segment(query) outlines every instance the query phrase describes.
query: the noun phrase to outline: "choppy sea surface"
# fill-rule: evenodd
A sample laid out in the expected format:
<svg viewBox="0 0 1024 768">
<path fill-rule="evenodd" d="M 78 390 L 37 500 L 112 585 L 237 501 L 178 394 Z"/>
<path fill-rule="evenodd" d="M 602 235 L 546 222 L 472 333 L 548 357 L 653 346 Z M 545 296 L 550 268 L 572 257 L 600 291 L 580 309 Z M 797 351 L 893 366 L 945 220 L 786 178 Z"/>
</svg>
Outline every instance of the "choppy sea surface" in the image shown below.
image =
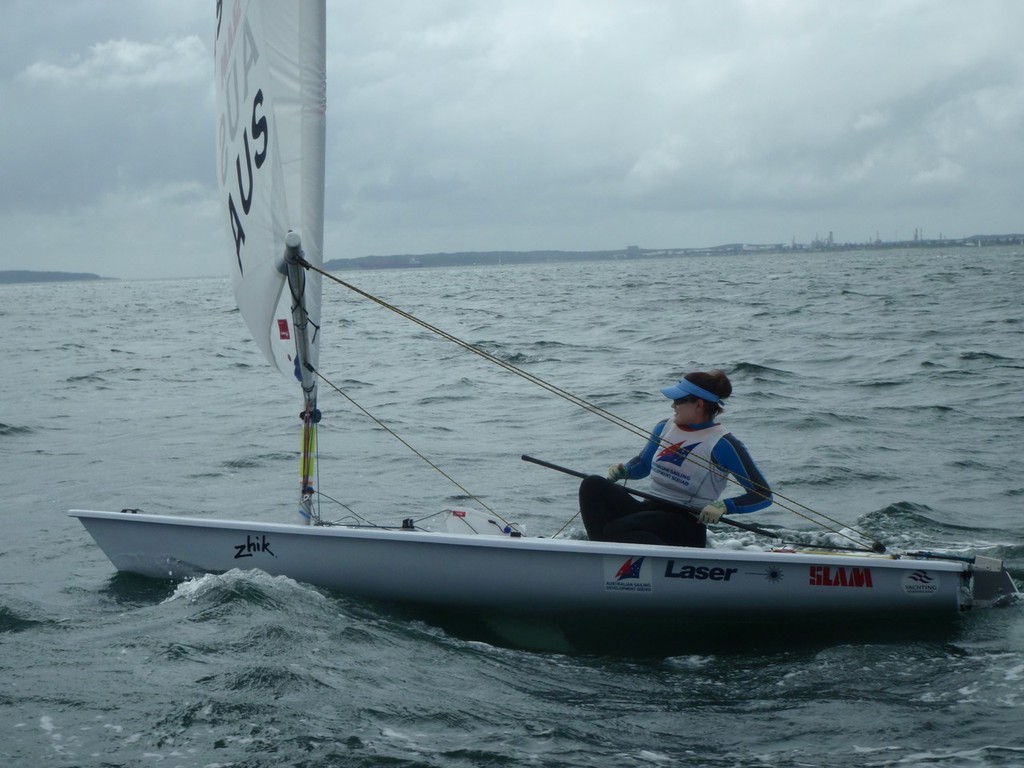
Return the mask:
<svg viewBox="0 0 1024 768">
<path fill-rule="evenodd" d="M 0 764 L 16 766 L 1024 766 L 1024 606 L 971 613 L 936 637 L 879 639 L 808 636 L 782 645 L 745 632 L 705 652 L 656 657 L 634 656 L 631 626 L 621 626 L 621 653 L 592 654 L 524 649 L 399 610 L 253 572 L 231 572 L 178 584 L 118 574 L 67 509 L 140 508 L 153 513 L 290 521 L 298 488 L 299 401 L 293 387 L 262 360 L 235 307 L 227 279 L 0 286 L 0 516 Z M 342 273 L 342 278 L 565 390 L 648 428 L 669 413 L 658 389 L 689 370 L 721 367 L 736 389 L 722 420 L 744 441 L 775 488 L 787 497 L 891 544 L 1002 557 L 1020 584 L 1024 572 L 1024 247 L 675 258 L 671 260 Z M 523 453 L 589 473 L 634 456 L 643 441 L 338 286 L 326 284 L 321 368 L 325 376 L 504 517 L 539 535 L 578 535 L 575 479 L 519 460 Z M 323 516 L 390 522 L 443 509 L 465 496 L 345 400 L 322 387 L 319 488 L 346 506 L 324 507 Z M 807 534 L 808 522 L 776 507 L 754 515 L 758 523 Z M 734 546 L 735 531 L 714 529 L 711 546 Z"/>
</svg>

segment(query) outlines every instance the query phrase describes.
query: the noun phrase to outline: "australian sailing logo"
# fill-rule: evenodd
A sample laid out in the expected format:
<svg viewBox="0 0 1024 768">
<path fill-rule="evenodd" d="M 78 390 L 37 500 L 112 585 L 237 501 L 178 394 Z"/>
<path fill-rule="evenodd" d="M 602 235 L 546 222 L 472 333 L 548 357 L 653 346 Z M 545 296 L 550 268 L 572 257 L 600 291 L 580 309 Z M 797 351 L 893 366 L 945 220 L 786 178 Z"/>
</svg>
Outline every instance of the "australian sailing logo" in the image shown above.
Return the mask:
<svg viewBox="0 0 1024 768">
<path fill-rule="evenodd" d="M 816 566 L 811 565 L 809 569 L 809 582 L 810 586 L 835 587 L 866 588 L 873 588 L 871 568 Z"/>
<path fill-rule="evenodd" d="M 620 567 L 616 574 L 615 580 L 620 581 L 624 579 L 636 579 L 640 577 L 640 572 L 645 558 L 642 557 L 635 560 L 631 557 Z"/>
<path fill-rule="evenodd" d="M 656 459 L 659 462 L 663 462 L 677 466 L 681 466 L 693 450 L 700 445 L 699 441 L 685 447 L 682 442 L 671 445 L 665 448 L 658 455 Z"/>
<path fill-rule="evenodd" d="M 649 565 L 647 565 L 645 556 L 636 558 L 631 556 L 624 561 L 616 557 L 605 557 L 605 590 L 610 591 L 641 592 L 650 592 L 652 588 Z"/>
<path fill-rule="evenodd" d="M 266 534 L 258 536 L 247 535 L 245 543 L 234 545 L 235 552 L 234 559 L 238 559 L 252 557 L 257 554 L 266 553 L 273 557 L 277 557 L 270 548 L 270 543 Z"/>
<path fill-rule="evenodd" d="M 931 573 L 925 570 L 920 569 L 904 575 L 902 579 L 902 587 L 905 593 L 918 596 L 930 596 L 936 594 L 939 588 L 939 575 Z"/>
</svg>

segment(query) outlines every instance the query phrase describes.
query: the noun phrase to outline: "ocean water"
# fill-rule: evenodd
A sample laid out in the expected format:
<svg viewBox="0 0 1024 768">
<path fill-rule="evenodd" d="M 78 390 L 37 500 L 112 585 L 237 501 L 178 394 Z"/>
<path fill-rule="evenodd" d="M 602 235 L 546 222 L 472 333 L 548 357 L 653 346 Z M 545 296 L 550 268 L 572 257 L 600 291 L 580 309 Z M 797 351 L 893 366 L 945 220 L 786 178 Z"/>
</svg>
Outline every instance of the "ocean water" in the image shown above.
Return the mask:
<svg viewBox="0 0 1024 768">
<path fill-rule="evenodd" d="M 281 578 L 235 572 L 175 584 L 118 574 L 67 510 L 141 508 L 148 512 L 289 521 L 296 497 L 300 404 L 291 386 L 261 359 L 234 305 L 227 279 L 0 286 L 0 343 L 4 359 L 0 405 L 0 766 L 1024 766 L 1024 605 L 973 613 L 936 635 L 874 639 L 829 635 L 771 639 L 743 632 L 699 653 L 652 657 L 630 653 L 639 640 L 623 625 L 619 653 L 594 654 L 528 649 L 420 614 L 344 597 Z M 1024 581 L 1024 252 L 985 248 L 702 257 L 626 262 L 343 273 L 340 277 L 553 384 L 647 428 L 669 412 L 657 389 L 689 370 L 722 367 L 736 388 L 723 419 L 745 443 L 782 496 L 895 545 L 1004 557 L 1019 583 Z M 325 285 L 323 374 L 457 480 L 483 503 L 537 535 L 579 535 L 575 479 L 519 460 L 523 453 L 588 473 L 634 456 L 643 441 L 338 286 Z M 320 485 L 324 517 L 394 522 L 467 502 L 466 496 L 337 394 L 321 388 Z M 777 506 L 750 519 L 801 536 L 816 536 L 809 522 Z M 743 545 L 734 530 L 713 530 L 712 546 Z"/>
</svg>

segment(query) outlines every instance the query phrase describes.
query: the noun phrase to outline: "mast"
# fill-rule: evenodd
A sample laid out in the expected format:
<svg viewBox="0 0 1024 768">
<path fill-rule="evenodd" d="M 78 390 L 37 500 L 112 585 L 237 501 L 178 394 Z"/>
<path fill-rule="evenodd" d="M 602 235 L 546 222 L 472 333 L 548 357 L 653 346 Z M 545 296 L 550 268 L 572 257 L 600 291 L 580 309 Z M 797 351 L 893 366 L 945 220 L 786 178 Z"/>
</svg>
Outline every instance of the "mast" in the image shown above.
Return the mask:
<svg viewBox="0 0 1024 768">
<path fill-rule="evenodd" d="M 318 422 L 316 372 L 318 367 L 322 276 L 306 268 L 322 266 L 325 156 L 326 88 L 326 0 L 235 0 L 217 5 L 214 52 L 216 105 L 217 174 L 235 296 L 241 313 L 264 357 L 288 379 L 300 383 L 303 397 L 299 521 L 306 525 L 317 521 L 313 503 L 317 426 Z"/>
<path fill-rule="evenodd" d="M 317 426 L 322 416 L 317 407 L 317 388 L 314 351 L 317 345 L 319 328 L 311 319 L 306 305 L 306 265 L 301 248 L 301 239 L 297 232 L 291 231 L 286 235 L 284 260 L 290 292 L 292 297 L 291 310 L 296 345 L 295 372 L 303 390 L 303 410 L 300 416 L 303 422 L 300 468 L 300 501 L 298 511 L 299 523 L 308 525 L 319 520 L 319 515 L 314 512 L 313 506 Z"/>
</svg>

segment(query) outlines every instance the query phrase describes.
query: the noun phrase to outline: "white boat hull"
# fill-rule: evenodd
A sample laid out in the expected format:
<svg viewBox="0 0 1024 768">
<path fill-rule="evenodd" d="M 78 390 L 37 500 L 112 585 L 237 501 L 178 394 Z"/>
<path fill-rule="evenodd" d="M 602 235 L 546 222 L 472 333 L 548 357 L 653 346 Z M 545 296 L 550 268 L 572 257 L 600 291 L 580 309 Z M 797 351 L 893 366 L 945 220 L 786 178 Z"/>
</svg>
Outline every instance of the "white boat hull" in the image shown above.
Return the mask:
<svg viewBox="0 0 1024 768">
<path fill-rule="evenodd" d="M 257 569 L 348 595 L 411 605 L 563 620 L 595 618 L 649 618 L 664 621 L 716 618 L 739 620 L 758 617 L 854 617 L 861 614 L 889 614 L 902 617 L 954 616 L 976 604 L 972 594 L 973 568 L 969 563 L 833 553 L 697 549 L 554 539 L 446 533 L 359 527 L 320 527 L 76 510 L 69 513 L 79 519 L 118 570 L 151 577 L 177 580 L 235 569 Z"/>
</svg>

